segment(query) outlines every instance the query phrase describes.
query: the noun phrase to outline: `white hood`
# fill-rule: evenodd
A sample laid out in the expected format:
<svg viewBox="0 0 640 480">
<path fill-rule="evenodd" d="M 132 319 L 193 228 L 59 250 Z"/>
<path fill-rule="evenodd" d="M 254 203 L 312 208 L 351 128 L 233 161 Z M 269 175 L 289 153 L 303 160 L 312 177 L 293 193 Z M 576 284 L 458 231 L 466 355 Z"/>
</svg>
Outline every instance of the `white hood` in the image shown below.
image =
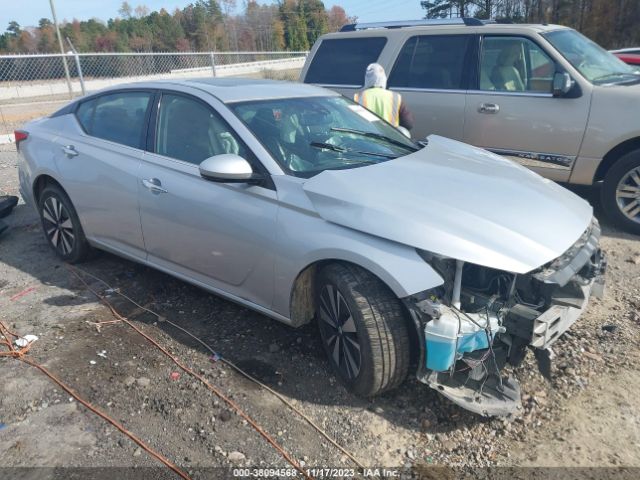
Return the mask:
<svg viewBox="0 0 640 480">
<path fill-rule="evenodd" d="M 437 136 L 430 136 L 428 146 L 410 155 L 375 165 L 345 170 L 325 171 L 305 182 L 304 189 L 320 216 L 327 221 L 441 255 L 514 273 L 526 273 L 560 256 L 574 243 L 589 226 L 592 216 L 592 208 L 588 203 L 562 187 L 508 160 L 478 148 Z"/>
</svg>

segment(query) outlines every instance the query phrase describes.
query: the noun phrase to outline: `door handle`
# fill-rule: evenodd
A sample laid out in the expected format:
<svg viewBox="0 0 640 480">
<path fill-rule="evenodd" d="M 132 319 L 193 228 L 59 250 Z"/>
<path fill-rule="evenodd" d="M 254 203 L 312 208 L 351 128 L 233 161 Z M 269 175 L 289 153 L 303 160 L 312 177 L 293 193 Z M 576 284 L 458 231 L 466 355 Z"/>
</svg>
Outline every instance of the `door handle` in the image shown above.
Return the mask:
<svg viewBox="0 0 640 480">
<path fill-rule="evenodd" d="M 79 155 L 79 152 L 75 149 L 74 145 L 68 145 L 61 147 L 61 148 L 64 154 L 68 157 L 73 157 Z"/>
<path fill-rule="evenodd" d="M 143 179 L 142 182 L 143 186 L 155 193 L 168 193 L 167 189 L 162 188 L 160 180 L 156 178 L 153 178 L 149 179 Z"/>
<path fill-rule="evenodd" d="M 481 113 L 491 114 L 495 114 L 499 112 L 500 108 L 498 104 L 490 103 L 481 103 L 478 108 L 478 111 Z"/>
</svg>

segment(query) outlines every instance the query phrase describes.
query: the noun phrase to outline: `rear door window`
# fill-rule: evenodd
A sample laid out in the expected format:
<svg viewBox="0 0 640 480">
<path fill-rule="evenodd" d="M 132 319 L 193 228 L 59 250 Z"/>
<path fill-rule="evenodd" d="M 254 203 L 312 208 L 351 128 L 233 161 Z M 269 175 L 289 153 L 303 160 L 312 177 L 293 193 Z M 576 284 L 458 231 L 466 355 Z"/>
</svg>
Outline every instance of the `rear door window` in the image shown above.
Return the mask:
<svg viewBox="0 0 640 480">
<path fill-rule="evenodd" d="M 465 69 L 467 53 L 472 37 L 471 35 L 430 35 L 426 36 L 416 36 L 407 40 L 398 57 L 389 78 L 388 87 L 454 90 L 466 89 L 468 75 Z"/>
<path fill-rule="evenodd" d="M 314 57 L 306 75 L 305 83 L 313 83 L 327 85 L 363 86 L 364 81 L 364 74 L 368 65 L 377 61 L 387 41 L 386 37 L 370 37 L 368 38 L 331 39 L 323 40 Z"/>
<path fill-rule="evenodd" d="M 148 92 L 117 92 L 119 93 L 108 94 L 82 103 L 78 108 L 76 115 L 85 132 L 92 136 L 136 148 L 142 148 L 143 142 L 143 134 L 145 127 L 146 116 L 152 94 Z"/>
</svg>

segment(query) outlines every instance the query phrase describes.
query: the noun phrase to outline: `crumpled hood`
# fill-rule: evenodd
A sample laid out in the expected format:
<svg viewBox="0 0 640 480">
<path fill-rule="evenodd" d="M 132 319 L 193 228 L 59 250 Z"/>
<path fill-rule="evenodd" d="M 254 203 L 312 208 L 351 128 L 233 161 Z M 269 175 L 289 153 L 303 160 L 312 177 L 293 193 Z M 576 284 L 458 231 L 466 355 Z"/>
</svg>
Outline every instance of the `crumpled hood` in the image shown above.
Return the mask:
<svg viewBox="0 0 640 480">
<path fill-rule="evenodd" d="M 481 149 L 438 136 L 430 136 L 428 146 L 410 155 L 375 165 L 345 170 L 325 171 L 308 180 L 303 188 L 320 216 L 327 221 L 441 255 L 516 273 L 526 273 L 560 256 L 574 243 L 589 226 L 592 216 L 592 208 L 587 202 L 560 186 L 508 160 Z"/>
</svg>

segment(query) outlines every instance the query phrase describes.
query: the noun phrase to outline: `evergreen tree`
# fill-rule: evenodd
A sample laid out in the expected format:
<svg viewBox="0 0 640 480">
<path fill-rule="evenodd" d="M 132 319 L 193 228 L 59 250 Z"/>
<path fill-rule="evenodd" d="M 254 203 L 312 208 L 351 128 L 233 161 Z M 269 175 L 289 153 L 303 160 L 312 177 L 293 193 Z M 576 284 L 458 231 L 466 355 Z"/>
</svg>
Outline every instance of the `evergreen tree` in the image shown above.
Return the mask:
<svg viewBox="0 0 640 480">
<path fill-rule="evenodd" d="M 17 38 L 20 34 L 23 31 L 17 21 L 10 21 L 8 26 L 6 30 L 8 34 L 9 37 Z"/>
<path fill-rule="evenodd" d="M 306 26 L 307 42 L 308 45 L 313 45 L 316 39 L 328 31 L 328 16 L 324 5 L 321 0 L 300 0 L 300 2 L 304 7 L 304 14 Z"/>
<path fill-rule="evenodd" d="M 426 18 L 432 19 L 436 18 L 457 17 L 466 17 L 469 12 L 469 8 L 473 2 L 472 0 L 424 0 L 420 2 L 423 9 L 426 10 Z"/>
</svg>

